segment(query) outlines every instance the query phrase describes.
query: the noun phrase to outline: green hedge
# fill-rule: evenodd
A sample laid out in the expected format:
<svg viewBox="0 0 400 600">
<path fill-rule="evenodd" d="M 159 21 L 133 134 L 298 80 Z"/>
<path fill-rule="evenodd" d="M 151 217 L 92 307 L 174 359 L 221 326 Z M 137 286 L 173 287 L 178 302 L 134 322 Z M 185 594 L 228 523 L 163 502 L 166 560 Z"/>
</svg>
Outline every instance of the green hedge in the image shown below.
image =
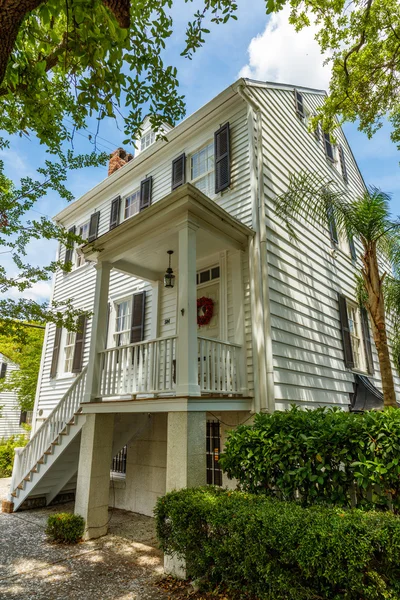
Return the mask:
<svg viewBox="0 0 400 600">
<path fill-rule="evenodd" d="M 222 467 L 230 477 L 238 479 L 241 490 L 278 497 L 283 500 L 300 500 L 303 505 L 326 504 L 349 507 L 389 509 L 400 510 L 400 410 L 396 409 L 358 414 L 328 409 L 304 410 L 294 407 L 287 411 L 256 415 L 254 425 L 239 426 L 229 434 L 224 452 L 219 459 Z"/>
<path fill-rule="evenodd" d="M 69 513 L 57 513 L 48 517 L 46 533 L 52 540 L 64 543 L 76 543 L 81 540 L 85 529 L 85 521 L 82 516 Z"/>
<path fill-rule="evenodd" d="M 28 441 L 27 437 L 24 435 L 20 435 L 16 436 L 13 436 L 7 439 L 0 439 L 0 478 L 10 477 L 12 475 L 12 471 L 14 459 L 14 449 L 17 447 L 22 447 L 26 445 Z"/>
<path fill-rule="evenodd" d="M 322 507 L 303 508 L 299 504 L 279 501 L 261 496 L 207 487 L 170 493 L 158 500 L 155 511 L 157 522 L 157 535 L 164 552 L 177 555 L 181 559 L 185 558 L 188 576 L 201 581 L 206 589 L 218 589 L 237 598 L 279 600 L 398 600 L 400 596 L 400 518 L 388 512 L 371 512 Z"/>
</svg>

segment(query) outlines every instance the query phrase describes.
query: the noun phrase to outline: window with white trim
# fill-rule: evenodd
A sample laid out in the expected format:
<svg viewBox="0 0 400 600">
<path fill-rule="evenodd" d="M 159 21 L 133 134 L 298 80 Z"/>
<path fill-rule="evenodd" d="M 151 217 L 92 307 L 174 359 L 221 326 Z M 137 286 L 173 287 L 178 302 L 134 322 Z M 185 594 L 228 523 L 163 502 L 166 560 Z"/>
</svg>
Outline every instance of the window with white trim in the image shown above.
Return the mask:
<svg viewBox="0 0 400 600">
<path fill-rule="evenodd" d="M 72 371 L 74 351 L 75 346 L 76 332 L 66 331 L 66 335 L 64 349 L 64 373 L 71 373 Z"/>
<path fill-rule="evenodd" d="M 140 144 L 140 151 L 142 151 L 146 149 L 155 142 L 155 132 L 153 131 L 149 131 L 141 137 Z"/>
<path fill-rule="evenodd" d="M 212 198 L 215 194 L 215 177 L 214 154 L 214 143 L 210 142 L 191 156 L 190 162 L 191 174 L 190 173 L 191 183 L 206 195 Z"/>
<path fill-rule="evenodd" d="M 365 371 L 366 370 L 364 349 L 361 325 L 361 316 L 359 306 L 347 300 L 347 310 L 351 344 L 352 350 L 353 352 L 354 368 L 361 371 Z"/>
<path fill-rule="evenodd" d="M 87 221 L 87 222 L 81 225 L 77 228 L 78 235 L 84 240 L 88 240 L 89 231 L 89 227 L 90 221 Z M 83 265 L 87 262 L 84 256 L 83 255 L 78 253 L 77 248 L 75 251 L 75 267 L 77 268 Z"/>
<path fill-rule="evenodd" d="M 138 189 L 125 198 L 124 203 L 124 219 L 127 219 L 139 213 L 140 205 L 140 190 Z"/>
<path fill-rule="evenodd" d="M 125 345 L 130 343 L 131 318 L 132 298 L 130 297 L 122 300 L 115 303 L 115 315 L 114 338 L 114 346 L 120 346 Z"/>
</svg>

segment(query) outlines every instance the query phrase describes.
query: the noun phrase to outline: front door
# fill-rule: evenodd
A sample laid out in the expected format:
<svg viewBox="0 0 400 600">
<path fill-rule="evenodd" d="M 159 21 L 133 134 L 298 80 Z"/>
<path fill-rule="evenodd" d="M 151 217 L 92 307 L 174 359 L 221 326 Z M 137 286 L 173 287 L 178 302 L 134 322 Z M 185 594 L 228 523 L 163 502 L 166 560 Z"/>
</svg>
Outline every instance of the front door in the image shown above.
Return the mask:
<svg viewBox="0 0 400 600">
<path fill-rule="evenodd" d="M 213 312 L 212 317 L 209 323 L 204 325 L 198 326 L 198 335 L 205 337 L 219 339 L 220 337 L 220 317 L 219 313 L 220 297 L 220 285 L 218 280 L 207 284 L 201 284 L 197 286 L 197 299 L 204 297 L 209 298 L 213 301 Z"/>
</svg>

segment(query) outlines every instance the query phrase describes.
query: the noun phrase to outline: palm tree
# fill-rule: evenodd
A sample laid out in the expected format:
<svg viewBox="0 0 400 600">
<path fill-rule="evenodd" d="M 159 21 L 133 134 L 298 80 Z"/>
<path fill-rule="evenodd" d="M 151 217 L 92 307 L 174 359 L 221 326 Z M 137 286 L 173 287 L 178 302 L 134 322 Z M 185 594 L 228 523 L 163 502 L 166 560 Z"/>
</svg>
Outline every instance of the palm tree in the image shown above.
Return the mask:
<svg viewBox="0 0 400 600">
<path fill-rule="evenodd" d="M 288 190 L 276 199 L 278 215 L 286 225 L 291 235 L 296 238 L 293 226 L 294 221 L 299 217 L 324 227 L 335 225 L 347 234 L 349 241 L 358 238 L 361 242 L 363 250 L 359 257 L 361 261 L 359 276 L 363 289 L 363 302 L 370 316 L 374 338 L 379 360 L 384 400 L 384 406 L 397 406 L 388 342 L 385 310 L 384 283 L 387 275 L 391 276 L 390 270 L 392 265 L 395 271 L 400 268 L 400 219 L 392 220 L 389 208 L 390 197 L 373 186 L 361 196 L 354 199 L 349 197 L 347 193 L 337 189 L 335 183 L 318 174 L 307 172 L 302 172 L 291 175 Z"/>
</svg>

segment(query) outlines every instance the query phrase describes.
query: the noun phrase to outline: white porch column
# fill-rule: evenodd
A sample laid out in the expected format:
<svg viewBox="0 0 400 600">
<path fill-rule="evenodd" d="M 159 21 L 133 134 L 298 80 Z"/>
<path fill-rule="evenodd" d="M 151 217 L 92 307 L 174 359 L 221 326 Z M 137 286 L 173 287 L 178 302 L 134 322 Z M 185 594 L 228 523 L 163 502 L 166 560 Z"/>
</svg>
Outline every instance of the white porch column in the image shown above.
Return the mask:
<svg viewBox="0 0 400 600">
<path fill-rule="evenodd" d="M 85 539 L 97 538 L 106 534 L 108 527 L 108 512 L 110 477 L 114 428 L 114 414 L 88 414 L 82 429 L 80 448 L 75 505 L 75 513 L 84 517 L 86 525 Z"/>
<path fill-rule="evenodd" d="M 166 481 L 166 492 L 198 486 L 206 485 L 206 412 L 169 412 L 167 430 L 167 458 Z M 164 571 L 181 578 L 185 578 L 185 565 L 182 560 L 178 560 L 175 556 L 164 555 Z"/>
<path fill-rule="evenodd" d="M 178 284 L 178 333 L 177 356 L 177 376 L 176 395 L 200 395 L 200 387 L 198 381 L 197 321 L 196 261 L 196 234 L 198 226 L 186 221 L 179 231 L 179 244 L 178 257 L 179 261 Z"/>
<path fill-rule="evenodd" d="M 108 303 L 109 287 L 111 266 L 109 263 L 100 261 L 96 265 L 96 278 L 94 304 L 92 322 L 90 346 L 88 369 L 86 383 L 84 401 L 89 402 L 94 401 L 99 397 L 100 389 L 101 359 L 99 352 L 105 349 L 106 345 L 108 310 Z"/>
</svg>

